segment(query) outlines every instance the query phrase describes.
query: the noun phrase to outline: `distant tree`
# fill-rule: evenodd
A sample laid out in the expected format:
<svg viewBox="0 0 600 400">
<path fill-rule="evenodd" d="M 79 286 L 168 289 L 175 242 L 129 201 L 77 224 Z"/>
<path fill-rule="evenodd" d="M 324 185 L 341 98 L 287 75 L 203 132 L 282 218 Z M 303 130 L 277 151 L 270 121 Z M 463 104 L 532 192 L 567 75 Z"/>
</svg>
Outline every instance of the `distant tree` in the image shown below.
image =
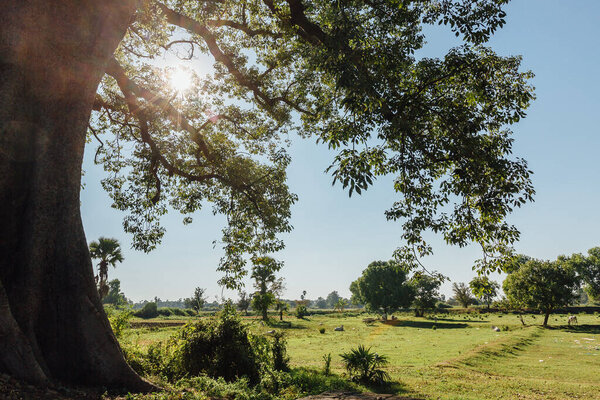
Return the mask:
<svg viewBox="0 0 600 400">
<path fill-rule="evenodd" d="M 355 305 L 356 306 L 363 304 L 363 301 L 360 295 L 360 290 L 358 286 L 358 281 L 352 281 L 350 285 L 351 298 L 350 299 L 351 304 Z"/>
<path fill-rule="evenodd" d="M 322 298 L 323 297 L 318 297 L 316 301 L 315 299 L 315 307 L 321 309 L 327 308 L 327 303 L 326 299 Z"/>
<path fill-rule="evenodd" d="M 434 309 L 440 296 L 439 291 L 442 281 L 441 275 L 436 274 L 432 276 L 421 272 L 416 272 L 410 280 L 409 283 L 412 287 L 414 292 L 414 298 L 412 304 L 415 311 L 415 316 L 419 317 L 423 317 L 426 310 L 430 310 Z"/>
<path fill-rule="evenodd" d="M 600 247 L 595 247 L 588 250 L 588 255 L 574 254 L 570 257 L 562 256 L 558 256 L 558 261 L 564 264 L 568 265 L 576 271 L 582 280 L 586 294 L 591 298 L 596 301 L 600 300 Z"/>
<path fill-rule="evenodd" d="M 254 286 L 256 290 L 253 296 L 252 303 L 252 307 L 256 310 L 261 313 L 263 320 L 268 320 L 268 308 L 275 303 L 277 294 L 281 292 L 283 288 L 283 280 L 277 279 L 275 273 L 281 269 L 282 263 L 275 260 L 274 258 L 266 256 L 252 258 L 253 267 L 251 276 L 255 281 Z"/>
<path fill-rule="evenodd" d="M 237 308 L 240 310 L 244 311 L 245 315 L 248 315 L 248 307 L 249 309 L 251 303 L 251 299 L 245 291 L 240 291 L 238 294 L 239 298 L 237 304 Z"/>
<path fill-rule="evenodd" d="M 334 309 L 339 311 L 342 312 L 343 312 L 345 307 L 347 306 L 347 302 L 345 299 L 341 298 L 339 298 L 334 307 Z"/>
<path fill-rule="evenodd" d="M 301 305 L 306 307 L 307 309 L 311 301 L 308 299 L 306 299 L 306 295 L 307 291 L 305 290 L 304 289 L 300 297 L 300 300 L 295 300 L 295 303 L 296 307 L 301 306 Z"/>
<path fill-rule="evenodd" d="M 99 259 L 97 276 L 95 277 L 99 295 L 101 299 L 107 295 L 109 290 L 108 283 L 108 266 L 116 267 L 116 262 L 123 262 L 124 259 L 122 255 L 120 245 L 117 239 L 101 237 L 96 241 L 92 241 L 89 246 L 89 251 L 92 259 Z"/>
<path fill-rule="evenodd" d="M 537 309 L 544 313 L 543 327 L 547 326 L 550 314 L 557 308 L 568 305 L 576 299 L 580 281 L 574 268 L 569 265 L 558 260 L 554 262 L 530 259 L 515 272 L 508 275 L 503 284 L 504 291 L 510 303 L 520 307 Z"/>
<path fill-rule="evenodd" d="M 184 300 L 184 305 L 185 303 L 186 308 L 190 308 L 198 312 L 203 308 L 206 302 L 205 291 L 207 289 L 196 287 L 193 296 Z"/>
<path fill-rule="evenodd" d="M 283 319 L 283 313 L 287 311 L 288 311 L 289 307 L 288 303 L 284 301 L 280 300 L 276 300 L 275 305 L 277 313 L 278 312 L 280 320 L 281 322 Z"/>
<path fill-rule="evenodd" d="M 385 320 L 389 314 L 400 308 L 408 307 L 412 303 L 414 296 L 414 292 L 413 287 L 407 284 L 407 273 L 406 269 L 394 261 L 374 261 L 363 272 L 361 277 L 356 280 L 357 284 L 351 284 L 351 289 L 358 290 L 357 296 L 360 301 L 363 302 L 369 311 L 376 312 L 382 315 Z"/>
<path fill-rule="evenodd" d="M 496 282 L 491 280 L 486 276 L 476 276 L 470 281 L 469 285 L 472 292 L 478 299 L 484 302 L 489 310 L 491 304 L 493 300 L 498 294 L 498 290 L 500 289 L 500 285 Z"/>
<path fill-rule="evenodd" d="M 118 307 L 126 305 L 128 301 L 124 294 L 121 291 L 120 286 L 120 282 L 117 278 L 108 282 L 108 294 L 104 297 L 103 302 L 105 304 L 111 304 Z"/>
<path fill-rule="evenodd" d="M 332 291 L 332 292 L 328 294 L 326 300 L 328 309 L 329 308 L 333 308 L 336 306 L 335 305 L 341 297 L 339 295 L 337 291 Z"/>
<path fill-rule="evenodd" d="M 465 283 L 457 283 L 453 283 L 453 287 L 454 299 L 464 308 L 466 308 L 475 301 L 469 288 Z"/>
</svg>

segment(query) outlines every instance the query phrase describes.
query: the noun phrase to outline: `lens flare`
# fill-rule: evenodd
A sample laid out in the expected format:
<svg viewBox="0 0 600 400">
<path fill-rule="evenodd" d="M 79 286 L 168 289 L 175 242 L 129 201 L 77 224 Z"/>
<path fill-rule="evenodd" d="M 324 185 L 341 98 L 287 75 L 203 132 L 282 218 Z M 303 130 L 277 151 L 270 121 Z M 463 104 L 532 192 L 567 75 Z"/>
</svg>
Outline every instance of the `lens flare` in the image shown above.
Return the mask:
<svg viewBox="0 0 600 400">
<path fill-rule="evenodd" d="M 176 92 L 183 93 L 191 87 L 193 78 L 192 74 L 190 70 L 180 66 L 178 66 L 171 71 L 170 78 L 170 85 Z"/>
</svg>

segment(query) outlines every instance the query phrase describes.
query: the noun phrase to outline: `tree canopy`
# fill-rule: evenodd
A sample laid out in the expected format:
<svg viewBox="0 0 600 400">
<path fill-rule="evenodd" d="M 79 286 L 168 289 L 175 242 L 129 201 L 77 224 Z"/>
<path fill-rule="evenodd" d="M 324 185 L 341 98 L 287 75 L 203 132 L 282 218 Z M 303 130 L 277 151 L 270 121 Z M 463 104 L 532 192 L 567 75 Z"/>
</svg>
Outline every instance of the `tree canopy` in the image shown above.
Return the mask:
<svg viewBox="0 0 600 400">
<path fill-rule="evenodd" d="M 116 268 L 116 264 L 123 262 L 124 258 L 122 254 L 120 244 L 117 239 L 101 237 L 96 241 L 92 241 L 89 245 L 89 249 L 91 257 L 99 260 L 98 267 L 98 272 L 96 276 L 96 281 L 98 288 L 98 292 L 101 298 L 103 298 L 109 293 L 108 276 L 108 265 Z"/>
<path fill-rule="evenodd" d="M 412 305 L 415 309 L 415 315 L 418 317 L 423 317 L 426 310 L 434 309 L 440 296 L 439 289 L 444 279 L 440 274 L 435 273 L 431 275 L 426 274 L 421 271 L 417 271 L 411 278 L 409 282 L 413 289 L 414 293 L 414 297 Z"/>
<path fill-rule="evenodd" d="M 496 282 L 489 279 L 487 276 L 483 275 L 484 276 L 476 276 L 470 281 L 469 286 L 472 292 L 477 298 L 485 303 L 489 309 L 492 301 L 498 294 L 498 290 L 500 289 L 500 285 Z"/>
<path fill-rule="evenodd" d="M 389 219 L 402 221 L 404 245 L 395 254 L 408 267 L 433 250 L 422 236 L 427 229 L 441 234 L 449 244 L 479 243 L 484 251 L 480 269 L 495 269 L 519 234 L 505 219 L 508 213 L 532 199 L 533 191 L 526 161 L 512 156 L 511 125 L 521 119 L 533 97 L 529 71 L 520 71 L 520 56 L 502 57 L 484 45 L 505 22 L 504 0 L 225 0 L 214 2 L 179 0 L 123 0 L 43 2 L 13 0 L 0 9 L 0 37 L 20 39 L 0 41 L 0 118 L 5 146 L 0 154 L 1 235 L 0 258 L 0 303 L 11 305 L 0 310 L 0 331 L 10 350 L 0 356 L 1 370 L 38 383 L 53 379 L 110 387 L 149 389 L 125 363 L 98 299 L 80 214 L 81 167 L 87 130 L 89 139 L 99 142 L 95 159 L 108 171 L 103 183 L 116 208 L 125 212 L 124 229 L 133 235 L 133 248 L 149 251 L 158 245 L 164 233 L 159 220 L 170 208 L 181 212 L 187 224 L 198 210 L 207 208 L 226 217 L 221 243 L 225 252 L 219 267 L 224 273 L 221 283 L 229 287 L 238 286 L 248 260 L 283 249 L 281 234 L 290 231 L 290 209 L 297 198 L 286 185 L 286 168 L 291 160 L 285 149 L 288 132 L 314 138 L 337 152 L 328 171 L 351 194 L 364 192 L 378 177 L 391 175 L 398 195 L 385 214 Z M 425 26 L 442 24 L 460 38 L 462 44 L 437 57 L 424 57 Z M 179 66 L 164 65 L 170 54 L 213 65 L 209 75 L 194 73 L 192 89 L 173 83 Z"/>
<path fill-rule="evenodd" d="M 214 212 L 227 215 L 228 222 L 222 233 L 225 253 L 220 267 L 226 274 L 221 283 L 235 287 L 245 264 L 244 254 L 257 255 L 279 250 L 284 246 L 277 234 L 289 231 L 290 206 L 297 200 L 285 184 L 288 161 L 283 139 L 288 131 L 315 138 L 338 152 L 328 170 L 350 195 L 367 190 L 378 176 L 393 175 L 398 198 L 385 213 L 389 220 L 402 220 L 404 245 L 395 254 L 408 263 L 433 251 L 421 235 L 426 229 L 442 233 L 449 244 L 479 243 L 485 252 L 482 267 L 497 268 L 496 258 L 507 252 L 519 232 L 504 221 L 507 213 L 531 199 L 533 192 L 525 160 L 510 158 L 512 139 L 508 126 L 522 118 L 533 95 L 528 80 L 533 74 L 519 71 L 520 57 L 501 57 L 483 45 L 505 21 L 504 0 L 460 1 L 406 1 L 390 0 L 331 2 L 291 0 L 230 0 L 218 2 L 144 1 L 138 9 L 126 34 L 109 66 L 96 97 L 89 133 L 102 141 L 95 158 L 111 173 L 102 183 L 114 200 L 114 206 L 129 213 L 124 222 L 125 230 L 133 234 L 134 247 L 148 251 L 155 247 L 164 233 L 158 219 L 171 207 L 185 214 L 184 222 L 190 222 L 193 213 L 211 202 Z M 213 73 L 205 76 L 194 74 L 194 87 L 184 91 L 169 82 L 178 67 L 158 63 L 166 53 L 213 63 Z M 419 56 L 426 42 L 423 25 L 446 24 L 464 43 L 439 59 Z M 451 202 L 455 204 L 453 213 L 442 212 Z"/>
<path fill-rule="evenodd" d="M 462 282 L 458 283 L 454 282 L 452 288 L 455 300 L 464 308 L 467 308 L 469 305 L 474 303 L 474 299 L 470 290 L 469 286 Z"/>
<path fill-rule="evenodd" d="M 366 306 L 367 310 L 379 313 L 386 319 L 388 315 L 401 308 L 405 308 L 409 307 L 414 297 L 414 291 L 412 286 L 407 283 L 408 270 L 404 267 L 392 260 L 387 262 L 381 261 L 374 261 L 363 271 L 361 276 L 351 284 L 350 289 L 355 299 Z"/>
<path fill-rule="evenodd" d="M 581 282 L 574 268 L 566 263 L 559 260 L 553 262 L 530 259 L 517 270 L 509 274 L 503 283 L 503 289 L 509 301 L 514 305 L 521 308 L 532 308 L 542 311 L 545 315 L 543 325 L 547 326 L 549 315 L 557 308 L 571 304 L 577 297 L 577 290 Z"/>
</svg>

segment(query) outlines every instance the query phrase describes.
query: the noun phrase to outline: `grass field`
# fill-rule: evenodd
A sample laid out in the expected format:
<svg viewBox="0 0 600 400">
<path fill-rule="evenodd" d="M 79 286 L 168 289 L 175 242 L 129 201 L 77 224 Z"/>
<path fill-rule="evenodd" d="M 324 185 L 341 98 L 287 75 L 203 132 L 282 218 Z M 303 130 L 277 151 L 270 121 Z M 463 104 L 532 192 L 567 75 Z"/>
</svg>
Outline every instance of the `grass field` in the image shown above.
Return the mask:
<svg viewBox="0 0 600 400">
<path fill-rule="evenodd" d="M 265 333 L 273 328 L 286 331 L 291 367 L 323 368 L 323 355 L 331 353 L 333 373 L 341 375 L 345 372 L 339 354 L 361 344 L 372 347 L 375 351 L 388 357 L 390 362 L 387 369 L 394 383 L 386 389 L 404 396 L 433 399 L 600 399 L 600 316 L 578 314 L 579 325 L 573 329 L 566 326 L 567 315 L 551 316 L 549 329 L 541 329 L 542 316 L 530 315 L 524 317 L 527 326 L 523 326 L 517 316 L 512 314 L 437 314 L 423 319 L 401 314 L 398 320 L 368 325 L 362 322 L 366 315 L 331 314 L 311 316 L 304 320 L 287 317 L 284 324 L 275 322 L 273 326 L 262 326 L 258 320 L 247 319 L 255 333 Z M 136 345 L 143 347 L 166 339 L 180 328 L 170 327 L 155 329 L 145 327 L 129 330 L 122 340 L 125 346 Z M 344 332 L 335 332 L 334 327 L 344 324 Z M 500 332 L 492 331 L 492 325 L 501 328 Z M 318 331 L 322 328 L 326 329 L 323 335 Z"/>
</svg>

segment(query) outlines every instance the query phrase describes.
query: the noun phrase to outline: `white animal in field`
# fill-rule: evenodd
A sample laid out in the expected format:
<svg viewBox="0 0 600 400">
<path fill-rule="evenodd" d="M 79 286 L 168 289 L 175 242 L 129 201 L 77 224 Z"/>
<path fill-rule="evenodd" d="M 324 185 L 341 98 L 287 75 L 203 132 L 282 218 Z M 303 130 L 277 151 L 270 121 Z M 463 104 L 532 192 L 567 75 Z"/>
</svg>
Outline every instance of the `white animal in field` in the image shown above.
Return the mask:
<svg viewBox="0 0 600 400">
<path fill-rule="evenodd" d="M 501 331 L 500 328 L 499 328 L 495 326 L 494 327 L 493 325 L 492 330 L 496 332 L 500 332 Z"/>
<path fill-rule="evenodd" d="M 574 315 L 572 315 L 568 317 L 568 324 L 569 326 L 573 325 L 578 324 L 577 317 Z"/>
<path fill-rule="evenodd" d="M 335 326 L 334 331 L 344 331 L 343 325 L 342 325 L 338 327 L 336 327 Z"/>
</svg>

